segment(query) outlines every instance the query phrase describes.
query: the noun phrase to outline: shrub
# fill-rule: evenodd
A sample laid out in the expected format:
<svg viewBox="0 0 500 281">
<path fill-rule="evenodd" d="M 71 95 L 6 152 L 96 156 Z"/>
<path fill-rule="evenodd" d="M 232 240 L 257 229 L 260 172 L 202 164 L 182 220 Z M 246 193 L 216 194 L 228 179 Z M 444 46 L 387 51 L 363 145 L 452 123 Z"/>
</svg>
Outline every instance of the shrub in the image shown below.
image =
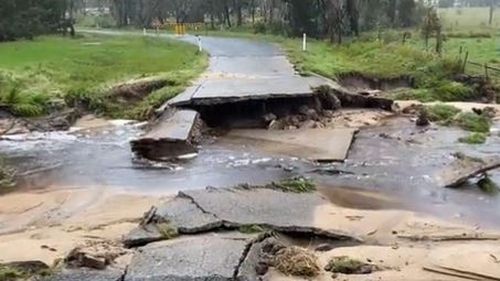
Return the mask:
<svg viewBox="0 0 500 281">
<path fill-rule="evenodd" d="M 478 185 L 480 189 L 486 193 L 491 194 L 496 194 L 500 192 L 500 187 L 489 177 L 487 176 L 485 177 L 479 181 L 477 185 Z"/>
<path fill-rule="evenodd" d="M 428 115 L 429 120 L 433 122 L 450 120 L 457 115 L 460 111 L 461 110 L 453 106 L 442 104 L 438 104 L 431 106 L 427 106 L 426 108 Z"/>
<path fill-rule="evenodd" d="M 473 133 L 466 137 L 464 137 L 459 139 L 459 142 L 470 144 L 481 144 L 485 143 L 487 138 L 487 134 L 481 133 Z"/>
<path fill-rule="evenodd" d="M 462 113 L 457 116 L 453 121 L 454 124 L 460 127 L 465 130 L 473 132 L 482 133 L 490 133 L 491 120 L 487 117 L 470 112 Z"/>
</svg>

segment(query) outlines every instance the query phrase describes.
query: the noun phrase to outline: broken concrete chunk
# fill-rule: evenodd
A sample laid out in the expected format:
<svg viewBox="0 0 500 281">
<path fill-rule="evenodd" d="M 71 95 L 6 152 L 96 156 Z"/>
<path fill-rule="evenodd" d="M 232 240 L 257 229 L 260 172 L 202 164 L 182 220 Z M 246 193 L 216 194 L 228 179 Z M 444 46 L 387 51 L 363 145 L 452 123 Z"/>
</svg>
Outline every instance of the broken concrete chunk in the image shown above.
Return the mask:
<svg viewBox="0 0 500 281">
<path fill-rule="evenodd" d="M 133 247 L 142 246 L 152 242 L 168 239 L 163 231 L 157 227 L 163 222 L 180 234 L 190 234 L 199 233 L 216 229 L 222 226 L 223 222 L 211 214 L 205 213 L 194 204 L 190 199 L 177 197 L 176 198 L 156 208 L 154 213 L 155 219 L 148 224 L 144 226 L 140 226 L 132 230 L 129 234 L 125 236 L 123 243 L 128 247 Z"/>
<path fill-rule="evenodd" d="M 176 158 L 183 155 L 196 153 L 195 141 L 200 133 L 197 127 L 197 123 L 199 123 L 199 115 L 196 111 L 190 110 L 181 110 L 169 109 L 157 120 L 148 133 L 138 139 L 131 141 L 132 151 L 138 155 L 148 159 L 161 161 Z"/>
<path fill-rule="evenodd" d="M 328 162 L 343 161 L 347 158 L 354 136 L 357 131 L 356 129 L 316 129 L 303 129 L 290 131 L 260 130 L 232 130 L 226 135 L 231 138 L 241 138 L 259 140 L 259 149 L 268 150 L 272 153 L 287 155 L 315 161 Z M 271 125 L 281 129 L 281 124 L 276 124 Z M 315 127 L 320 126 L 315 124 Z"/>
<path fill-rule="evenodd" d="M 64 269 L 45 279 L 42 280 L 47 281 L 107 281 L 121 281 L 125 272 L 122 270 L 115 269 L 103 270 L 99 270 L 87 269 L 81 268 L 83 269 Z"/>
<path fill-rule="evenodd" d="M 463 157 L 459 157 L 455 160 L 449 165 L 439 172 L 437 178 L 441 185 L 445 187 L 457 187 L 465 183 L 470 179 L 495 169 L 500 168 L 500 157 L 496 156 L 488 157 L 478 159 L 465 156 Z"/>
<path fill-rule="evenodd" d="M 315 212 L 317 207 L 323 205 L 330 203 L 316 193 L 287 193 L 275 190 L 262 188 L 247 188 L 213 189 L 207 190 L 189 191 L 179 192 L 180 196 L 191 199 L 200 208 L 205 212 L 212 214 L 224 221 L 225 226 L 237 228 L 246 225 L 256 225 L 265 226 L 275 230 L 285 232 L 306 233 L 326 236 L 337 239 L 352 240 L 359 241 L 359 239 L 349 235 L 340 230 L 332 229 L 325 229 L 318 226 L 315 222 Z"/>
<path fill-rule="evenodd" d="M 164 240 L 164 238 L 161 232 L 155 224 L 149 224 L 147 225 L 139 226 L 132 230 L 126 235 L 124 236 L 123 241 L 124 246 L 129 248 L 134 247 L 142 246 L 154 242 Z"/>
<path fill-rule="evenodd" d="M 186 198 L 176 197 L 175 199 L 159 207 L 156 214 L 167 222 L 172 226 L 178 229 L 178 232 L 184 234 L 192 234 L 207 231 L 221 227 L 223 223 L 222 221 L 212 214 L 204 212 L 193 203 L 190 199 Z"/>
<path fill-rule="evenodd" d="M 165 280 L 176 281 L 199 280 L 215 280 L 219 281 L 228 280 L 235 280 L 234 277 L 237 273 L 241 262 L 245 257 L 247 250 L 253 239 L 251 236 L 243 236 L 239 234 L 234 237 L 230 235 L 220 235 L 222 236 L 208 235 L 191 237 L 162 242 L 154 243 L 142 248 L 134 256 L 124 279 L 126 281 Z M 241 278 L 237 280 L 255 280 Z"/>
</svg>

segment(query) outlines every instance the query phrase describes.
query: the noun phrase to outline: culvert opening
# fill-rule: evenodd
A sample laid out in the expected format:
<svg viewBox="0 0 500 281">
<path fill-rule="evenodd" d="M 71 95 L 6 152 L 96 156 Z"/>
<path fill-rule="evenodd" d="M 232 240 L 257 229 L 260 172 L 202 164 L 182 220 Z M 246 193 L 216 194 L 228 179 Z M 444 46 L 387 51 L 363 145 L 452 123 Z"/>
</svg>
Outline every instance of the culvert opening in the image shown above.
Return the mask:
<svg viewBox="0 0 500 281">
<path fill-rule="evenodd" d="M 294 115 L 302 115 L 304 118 L 317 119 L 326 108 L 319 97 L 314 95 L 307 96 L 279 97 L 255 100 L 249 100 L 229 101 L 218 103 L 195 103 L 185 107 L 194 110 L 200 113 L 200 117 L 209 127 L 233 129 L 238 128 L 242 129 L 267 128 L 272 121 Z"/>
</svg>

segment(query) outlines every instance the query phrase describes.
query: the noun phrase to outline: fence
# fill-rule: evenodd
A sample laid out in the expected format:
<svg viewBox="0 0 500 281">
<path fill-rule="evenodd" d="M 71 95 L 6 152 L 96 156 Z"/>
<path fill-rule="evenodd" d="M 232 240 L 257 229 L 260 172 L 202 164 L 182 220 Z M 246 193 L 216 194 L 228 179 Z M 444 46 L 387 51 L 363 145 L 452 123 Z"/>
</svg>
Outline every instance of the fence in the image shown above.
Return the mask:
<svg viewBox="0 0 500 281">
<path fill-rule="evenodd" d="M 500 66 L 492 66 L 491 64 L 472 61 L 469 58 L 469 51 L 461 47 L 459 54 L 459 58 L 462 63 L 462 69 L 463 73 L 471 72 L 474 74 L 482 74 L 486 77 L 495 79 L 496 80 L 500 80 Z M 462 54 L 464 54 L 464 58 L 462 60 Z"/>
</svg>

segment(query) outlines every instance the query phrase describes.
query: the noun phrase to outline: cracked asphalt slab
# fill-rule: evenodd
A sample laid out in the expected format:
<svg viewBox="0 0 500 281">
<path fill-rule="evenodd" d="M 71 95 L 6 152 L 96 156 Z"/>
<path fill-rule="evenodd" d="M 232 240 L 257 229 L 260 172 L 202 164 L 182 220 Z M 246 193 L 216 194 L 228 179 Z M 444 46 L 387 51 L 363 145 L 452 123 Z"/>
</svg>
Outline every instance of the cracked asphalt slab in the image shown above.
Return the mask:
<svg viewBox="0 0 500 281">
<path fill-rule="evenodd" d="M 161 281 L 165 280 L 174 281 L 201 280 L 213 280 L 217 281 L 234 280 L 255 280 L 248 276 L 239 276 L 239 268 L 245 259 L 247 253 L 255 238 L 253 236 L 236 233 L 232 234 L 215 235 L 211 234 L 182 238 L 169 241 L 153 243 L 139 249 L 138 253 L 135 254 L 124 278 L 125 281 Z"/>
<path fill-rule="evenodd" d="M 318 235 L 340 240 L 362 241 L 362 239 L 353 234 L 348 233 L 338 228 L 331 227 L 327 224 L 320 224 L 314 219 L 318 209 L 330 203 L 317 193 L 288 193 L 266 188 L 247 188 L 238 187 L 224 189 L 208 188 L 204 190 L 179 192 L 178 196 L 171 201 L 159 206 L 155 215 L 158 221 L 167 222 L 169 226 L 176 229 L 179 234 L 192 234 L 213 231 L 218 231 L 222 229 L 237 229 L 244 226 L 260 226 L 277 231 Z M 164 239 L 157 225 L 153 223 L 145 226 L 139 226 L 124 237 L 124 244 L 130 247 L 143 245 L 148 242 Z"/>
</svg>

